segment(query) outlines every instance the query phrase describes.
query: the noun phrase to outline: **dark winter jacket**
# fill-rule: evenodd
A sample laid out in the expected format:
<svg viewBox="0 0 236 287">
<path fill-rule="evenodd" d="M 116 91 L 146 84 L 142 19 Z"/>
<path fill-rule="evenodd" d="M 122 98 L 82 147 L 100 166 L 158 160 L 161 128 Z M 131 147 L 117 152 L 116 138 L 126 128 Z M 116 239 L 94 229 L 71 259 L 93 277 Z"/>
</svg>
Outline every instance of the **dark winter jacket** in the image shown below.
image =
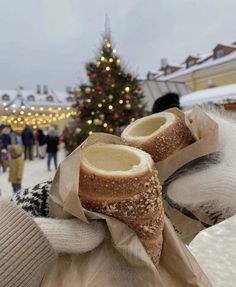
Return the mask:
<svg viewBox="0 0 236 287">
<path fill-rule="evenodd" d="M 41 129 L 39 129 L 38 132 L 38 142 L 40 146 L 41 146 L 45 145 L 46 141 L 46 137 Z"/>
<path fill-rule="evenodd" d="M 49 134 L 46 138 L 47 150 L 46 148 L 47 153 L 56 153 L 58 150 L 59 141 L 59 137 L 57 136 L 49 136 Z"/>
<path fill-rule="evenodd" d="M 24 128 L 24 129 L 22 133 L 22 139 L 23 145 L 28 146 L 29 146 L 33 145 L 34 141 L 33 138 L 33 134 L 32 130 L 28 127 Z"/>
<path fill-rule="evenodd" d="M 10 146 L 11 142 L 11 138 L 9 134 L 2 134 L 0 137 L 1 145 L 1 149 L 7 149 L 8 147 L 9 144 Z"/>
</svg>

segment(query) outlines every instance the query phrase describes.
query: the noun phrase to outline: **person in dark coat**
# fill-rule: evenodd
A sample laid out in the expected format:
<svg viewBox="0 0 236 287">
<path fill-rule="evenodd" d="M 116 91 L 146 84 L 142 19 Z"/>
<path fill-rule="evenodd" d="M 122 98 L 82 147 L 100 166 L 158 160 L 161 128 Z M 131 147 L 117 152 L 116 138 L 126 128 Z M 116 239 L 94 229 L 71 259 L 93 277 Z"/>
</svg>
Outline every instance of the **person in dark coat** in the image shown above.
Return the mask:
<svg viewBox="0 0 236 287">
<path fill-rule="evenodd" d="M 152 109 L 152 113 L 156 113 L 161 112 L 165 110 L 171 108 L 176 107 L 180 109 L 181 109 L 180 104 L 179 97 L 177 94 L 173 93 L 169 93 L 159 98 L 155 101 Z"/>
<path fill-rule="evenodd" d="M 1 147 L 2 149 L 6 149 L 7 151 L 8 146 L 12 144 L 11 143 L 10 131 L 9 127 L 5 126 L 2 130 L 2 134 L 0 135 L 1 143 Z"/>
<path fill-rule="evenodd" d="M 46 137 L 46 144 L 47 146 L 46 151 L 48 155 L 47 166 L 49 171 L 51 170 L 50 167 L 51 161 L 53 158 L 55 169 L 57 169 L 57 155 L 59 142 L 59 138 L 57 135 L 56 131 L 54 127 L 50 127 L 48 130 L 48 134 Z"/>
<path fill-rule="evenodd" d="M 38 129 L 37 133 L 38 137 L 37 135 L 39 147 L 39 158 L 43 159 L 44 157 L 45 159 L 45 155 L 46 151 L 45 149 L 46 141 L 46 137 L 42 129 Z"/>
<path fill-rule="evenodd" d="M 24 146 L 24 151 L 25 161 L 28 157 L 30 161 L 31 160 L 33 159 L 32 156 L 32 148 L 34 143 L 33 134 L 33 133 L 31 129 L 28 125 L 26 125 L 23 131 L 21 136 L 22 138 L 22 142 Z"/>
</svg>

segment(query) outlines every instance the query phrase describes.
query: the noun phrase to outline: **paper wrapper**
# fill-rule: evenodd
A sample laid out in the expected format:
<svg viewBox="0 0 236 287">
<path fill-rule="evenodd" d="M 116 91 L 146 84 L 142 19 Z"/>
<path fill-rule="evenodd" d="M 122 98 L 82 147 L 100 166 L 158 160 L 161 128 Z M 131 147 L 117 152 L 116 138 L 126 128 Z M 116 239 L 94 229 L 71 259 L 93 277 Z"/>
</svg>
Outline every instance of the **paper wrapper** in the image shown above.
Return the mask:
<svg viewBox="0 0 236 287">
<path fill-rule="evenodd" d="M 162 183 L 171 175 L 186 164 L 205 155 L 219 151 L 219 139 L 218 124 L 214 121 L 203 111 L 200 108 L 196 107 L 187 116 L 179 110 L 175 108 L 167 110 L 179 115 L 189 128 L 194 136 L 196 140 L 193 144 L 189 145 L 175 153 L 166 159 L 156 164 L 159 174 L 159 178 Z M 174 226 L 175 229 L 185 243 L 189 243 L 200 231 L 214 224 L 214 218 L 212 218 L 209 207 L 195 206 L 195 209 L 190 210 L 180 202 L 176 202 L 171 199 L 168 194 L 163 192 L 163 203 L 165 211 Z M 194 202 L 194 193 L 198 191 L 193 191 L 193 204 Z"/>
<path fill-rule="evenodd" d="M 79 191 L 80 150 L 85 145 L 91 144 L 97 142 L 118 143 L 122 143 L 121 139 L 114 136 L 102 134 L 96 134 L 89 137 L 83 146 L 79 147 L 61 163 L 54 179 L 50 194 L 49 202 L 50 216 L 55 217 L 64 218 L 74 216 L 86 222 L 93 220 L 103 220 L 106 222 L 108 229 L 107 237 L 102 244 L 90 252 L 79 255 L 61 255 L 56 262 L 48 272 L 43 281 L 41 286 L 46 287 L 108 287 L 151 287 L 155 286 L 160 287 L 177 287 L 212 286 L 199 266 L 196 261 L 176 234 L 169 220 L 165 216 L 165 224 L 163 233 L 164 241 L 159 266 L 156 268 L 149 257 L 134 231 L 130 229 L 127 225 L 115 219 L 105 215 L 88 211 L 82 208 L 78 195 Z"/>
</svg>

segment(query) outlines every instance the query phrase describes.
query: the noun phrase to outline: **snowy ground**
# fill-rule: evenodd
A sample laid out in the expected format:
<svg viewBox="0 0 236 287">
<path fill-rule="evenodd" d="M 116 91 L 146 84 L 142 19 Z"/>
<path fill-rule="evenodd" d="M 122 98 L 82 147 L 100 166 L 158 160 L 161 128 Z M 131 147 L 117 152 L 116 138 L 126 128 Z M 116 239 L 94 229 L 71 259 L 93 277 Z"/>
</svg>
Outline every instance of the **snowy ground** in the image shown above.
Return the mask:
<svg viewBox="0 0 236 287">
<path fill-rule="evenodd" d="M 236 287 L 236 274 L 235 270 L 236 264 L 236 215 L 226 221 L 200 233 L 192 242 L 190 245 L 190 249 L 211 281 L 214 287 Z M 49 172 L 47 170 L 46 159 L 42 160 L 36 159 L 33 161 L 26 161 L 23 182 L 23 187 L 32 186 L 40 182 L 53 178 L 55 171 Z M 11 186 L 8 182 L 8 173 L 2 174 L 1 172 L 0 177 L 0 188 L 2 191 L 2 196 L 6 199 L 10 199 L 12 192 Z M 57 155 L 60 162 L 64 157 L 64 153 L 62 149 Z"/>
</svg>

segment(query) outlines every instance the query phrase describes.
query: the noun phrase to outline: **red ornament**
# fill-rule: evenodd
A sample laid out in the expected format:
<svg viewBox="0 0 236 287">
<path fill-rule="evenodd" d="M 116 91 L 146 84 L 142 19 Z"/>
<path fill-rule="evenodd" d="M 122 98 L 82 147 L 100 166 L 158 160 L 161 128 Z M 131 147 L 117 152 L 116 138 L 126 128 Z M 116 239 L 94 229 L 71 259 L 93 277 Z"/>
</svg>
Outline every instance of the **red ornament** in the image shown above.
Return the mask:
<svg viewBox="0 0 236 287">
<path fill-rule="evenodd" d="M 132 74 L 131 73 L 127 73 L 127 78 L 130 79 L 132 78 Z"/>
<path fill-rule="evenodd" d="M 62 134 L 62 136 L 60 136 L 60 142 L 65 142 L 65 138 Z"/>
<path fill-rule="evenodd" d="M 78 107 L 78 103 L 74 103 L 73 105 L 72 103 L 72 108 L 77 108 Z"/>
<path fill-rule="evenodd" d="M 136 88 L 137 91 L 141 91 L 142 89 L 140 85 L 137 85 Z"/>
<path fill-rule="evenodd" d="M 78 145 L 77 142 L 72 142 L 72 143 L 74 147 Z"/>
<path fill-rule="evenodd" d="M 131 100 L 131 96 L 129 95 L 125 95 L 125 97 L 124 97 L 126 101 L 127 101 Z"/>
<path fill-rule="evenodd" d="M 99 86 L 96 86 L 95 89 L 96 92 L 101 92 L 102 90 L 103 89 Z"/>
<path fill-rule="evenodd" d="M 80 124 L 79 123 L 81 122 L 81 118 L 79 117 L 76 118 L 76 123 Z"/>
<path fill-rule="evenodd" d="M 117 113 L 116 113 L 111 117 L 114 119 L 119 119 L 120 117 L 121 116 Z"/>
<path fill-rule="evenodd" d="M 82 110 L 85 108 L 85 105 L 82 103 L 79 104 L 79 109 Z"/>
<path fill-rule="evenodd" d="M 75 134 L 74 133 L 71 129 L 69 132 L 70 137 L 71 136 Z"/>
<path fill-rule="evenodd" d="M 97 76 L 96 73 L 92 73 L 90 76 L 90 78 L 94 80 L 94 78 L 95 80 Z"/>
</svg>

